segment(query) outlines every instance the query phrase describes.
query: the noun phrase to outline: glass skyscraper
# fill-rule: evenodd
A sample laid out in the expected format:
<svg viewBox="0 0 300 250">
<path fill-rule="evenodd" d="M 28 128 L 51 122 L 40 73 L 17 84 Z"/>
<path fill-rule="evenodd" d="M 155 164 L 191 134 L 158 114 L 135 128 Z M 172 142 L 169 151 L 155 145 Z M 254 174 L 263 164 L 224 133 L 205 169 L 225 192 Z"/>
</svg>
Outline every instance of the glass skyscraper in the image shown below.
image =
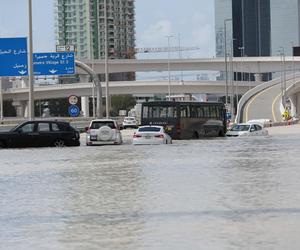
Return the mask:
<svg viewBox="0 0 300 250">
<path fill-rule="evenodd" d="M 299 12 L 300 4 L 300 0 L 219 0 L 215 0 L 215 21 L 216 43 L 216 56 L 224 56 L 224 19 L 231 19 L 233 22 L 227 22 L 228 26 L 232 28 L 232 32 L 227 30 L 227 37 L 233 37 L 233 55 L 237 57 L 242 55 L 247 56 L 265 56 L 278 55 L 279 51 L 284 49 L 286 55 L 291 55 L 292 51 L 292 46 L 299 46 L 299 21 L 300 17 Z"/>
</svg>

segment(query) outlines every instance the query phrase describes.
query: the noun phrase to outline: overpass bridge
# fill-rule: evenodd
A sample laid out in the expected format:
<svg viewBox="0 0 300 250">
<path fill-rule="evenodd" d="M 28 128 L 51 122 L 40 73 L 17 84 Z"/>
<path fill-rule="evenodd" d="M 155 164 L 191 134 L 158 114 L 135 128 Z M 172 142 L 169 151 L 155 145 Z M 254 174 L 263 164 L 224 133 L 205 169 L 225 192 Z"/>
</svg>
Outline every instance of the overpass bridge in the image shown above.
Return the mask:
<svg viewBox="0 0 300 250">
<path fill-rule="evenodd" d="M 281 56 L 274 56 L 270 57 L 236 57 L 232 58 L 233 70 L 236 72 L 243 72 L 259 74 L 270 72 L 281 72 L 283 69 L 283 62 Z M 168 59 L 115 59 L 113 60 L 108 60 L 109 69 L 109 73 L 130 72 L 143 72 L 164 71 L 168 71 Z M 197 71 L 201 70 L 218 71 L 225 71 L 225 58 L 219 58 L 196 59 L 170 59 L 170 71 Z M 285 71 L 290 72 L 300 69 L 300 57 L 291 57 L 285 56 Z M 82 62 L 90 66 L 98 74 L 105 73 L 105 60 L 83 60 Z M 82 69 L 78 69 L 76 73 L 82 74 L 86 74 Z M 228 58 L 228 60 L 228 66 L 230 63 Z"/>
<path fill-rule="evenodd" d="M 58 84 L 52 84 L 35 86 L 35 99 L 40 100 L 47 99 L 64 98 L 71 95 L 84 96 L 91 96 L 93 91 L 93 83 L 88 82 L 86 83 Z M 155 94 L 168 93 L 168 81 L 114 81 L 110 83 L 110 94 L 114 95 L 121 94 Z M 225 88 L 225 81 L 171 81 L 171 93 L 176 94 L 189 93 L 194 94 L 205 93 L 224 94 Z M 28 100 L 28 87 L 23 88 L 11 88 L 4 91 L 3 96 L 4 100 L 24 101 Z M 237 90 L 239 94 L 243 94 L 260 83 L 257 82 L 234 82 L 234 91 Z"/>
<path fill-rule="evenodd" d="M 169 62 L 171 71 L 191 71 L 196 70 L 225 71 L 226 64 L 224 58 L 209 58 L 207 59 L 149 59 L 145 60 L 137 59 L 130 59 L 126 60 L 120 59 L 109 60 L 109 73 L 128 72 L 134 72 L 167 71 Z M 234 72 L 240 72 L 255 73 L 257 77 L 257 82 L 260 82 L 262 73 L 271 72 L 279 72 L 283 71 L 283 62 L 281 57 L 239 57 L 237 58 L 232 58 L 232 67 Z M 76 94 L 82 96 L 92 96 L 93 83 L 82 83 L 72 84 L 35 87 L 35 91 L 34 95 L 36 99 L 65 97 L 71 94 Z M 115 82 L 110 82 L 110 94 L 128 94 L 167 93 L 167 82 Z M 171 86 L 171 93 L 225 93 L 225 86 L 224 82 L 208 82 L 204 83 L 198 82 L 176 82 L 172 81 Z M 3 96 L 4 100 L 11 99 L 18 101 L 25 102 L 28 98 L 28 89 L 26 88 L 4 90 Z M 290 72 L 300 70 L 300 57 L 285 57 L 284 72 Z M 104 60 L 84 60 L 83 62 L 92 68 L 96 74 L 101 74 L 105 72 L 105 64 Z M 255 86 L 259 83 L 244 82 L 237 88 L 239 93 L 245 93 L 247 89 Z M 88 75 L 82 68 L 78 67 L 77 72 L 80 76 Z M 230 86 L 228 86 L 228 93 L 230 93 Z"/>
</svg>

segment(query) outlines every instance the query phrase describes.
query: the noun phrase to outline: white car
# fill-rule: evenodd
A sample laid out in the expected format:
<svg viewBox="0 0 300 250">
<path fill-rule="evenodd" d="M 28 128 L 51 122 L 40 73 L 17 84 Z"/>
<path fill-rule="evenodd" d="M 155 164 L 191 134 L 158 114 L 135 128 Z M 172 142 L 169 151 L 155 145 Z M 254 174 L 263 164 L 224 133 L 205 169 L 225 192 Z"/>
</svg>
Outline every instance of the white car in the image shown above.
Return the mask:
<svg viewBox="0 0 300 250">
<path fill-rule="evenodd" d="M 137 126 L 137 122 L 135 118 L 136 117 L 125 117 L 123 122 L 122 125 L 124 129 L 129 128 L 127 127 L 136 128 L 139 126 Z"/>
<path fill-rule="evenodd" d="M 134 134 L 133 137 L 133 143 L 134 145 L 151 144 L 172 144 L 172 138 L 166 133 L 165 132 L 163 126 L 152 126 L 148 125 L 150 126 L 140 126 Z"/>
<path fill-rule="evenodd" d="M 226 136 L 230 137 L 245 136 L 253 136 L 264 135 L 268 135 L 268 131 L 265 129 L 264 129 L 262 125 L 257 123 L 239 123 L 241 124 L 236 124 L 231 127 L 229 131 L 227 131 Z"/>
<path fill-rule="evenodd" d="M 120 130 L 116 121 L 109 119 L 96 119 L 91 121 L 89 126 L 86 130 L 86 145 L 89 146 L 93 145 L 110 144 L 121 144 L 122 142 L 122 136 Z"/>
</svg>

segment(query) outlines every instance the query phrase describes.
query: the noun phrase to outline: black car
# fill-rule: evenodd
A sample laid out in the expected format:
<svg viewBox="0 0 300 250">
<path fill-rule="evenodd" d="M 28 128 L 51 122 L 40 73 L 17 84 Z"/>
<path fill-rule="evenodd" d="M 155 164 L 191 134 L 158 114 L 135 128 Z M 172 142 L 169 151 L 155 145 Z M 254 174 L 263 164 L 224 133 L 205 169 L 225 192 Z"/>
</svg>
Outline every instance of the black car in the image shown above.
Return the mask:
<svg viewBox="0 0 300 250">
<path fill-rule="evenodd" d="M 67 122 L 59 121 L 47 121 L 44 120 L 40 121 L 30 121 L 24 122 L 19 125 L 8 132 L 0 132 L 0 147 L 44 147 L 53 146 L 57 147 L 70 146 L 80 146 L 80 135 L 78 131 L 74 128 Z"/>
</svg>

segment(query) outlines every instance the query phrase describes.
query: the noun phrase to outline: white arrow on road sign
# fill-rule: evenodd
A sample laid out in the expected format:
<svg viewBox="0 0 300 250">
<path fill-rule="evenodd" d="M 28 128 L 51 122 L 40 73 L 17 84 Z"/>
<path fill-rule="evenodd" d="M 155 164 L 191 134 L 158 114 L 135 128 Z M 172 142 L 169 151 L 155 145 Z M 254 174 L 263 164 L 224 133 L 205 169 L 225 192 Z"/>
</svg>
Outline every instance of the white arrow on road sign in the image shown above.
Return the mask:
<svg viewBox="0 0 300 250">
<path fill-rule="evenodd" d="M 17 71 L 22 75 L 23 75 L 28 72 L 24 70 L 20 70 L 22 71 Z"/>
<path fill-rule="evenodd" d="M 58 71 L 54 69 L 52 69 L 48 71 L 52 74 L 54 74 Z"/>
</svg>

